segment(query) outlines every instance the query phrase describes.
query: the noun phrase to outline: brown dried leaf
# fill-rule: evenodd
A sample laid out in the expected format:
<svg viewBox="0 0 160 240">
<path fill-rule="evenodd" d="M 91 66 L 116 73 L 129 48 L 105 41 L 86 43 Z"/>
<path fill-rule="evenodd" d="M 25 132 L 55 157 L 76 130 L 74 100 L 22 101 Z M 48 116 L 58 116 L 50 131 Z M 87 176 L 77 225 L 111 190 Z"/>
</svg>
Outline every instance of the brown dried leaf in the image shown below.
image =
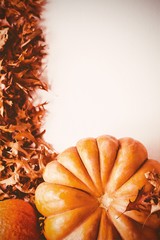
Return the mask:
<svg viewBox="0 0 160 240">
<path fill-rule="evenodd" d="M 143 188 L 139 190 L 137 195 L 134 201 L 133 202 L 129 201 L 129 204 L 127 206 L 126 211 L 136 210 L 139 211 L 150 211 L 150 204 L 147 200 L 149 196 L 149 193 L 144 193 L 144 186 Z"/>
<path fill-rule="evenodd" d="M 156 212 L 160 211 L 160 198 L 156 199 L 158 200 L 158 203 L 156 204 L 152 204 L 151 207 L 151 214 L 154 213 L 158 213 Z"/>
<path fill-rule="evenodd" d="M 154 171 L 150 172 L 145 173 L 145 176 L 149 183 L 154 186 L 154 193 L 155 193 L 159 194 L 160 192 L 160 174 L 159 174 Z"/>
<path fill-rule="evenodd" d="M 1 180 L 0 183 L 1 184 L 5 184 L 6 186 L 15 185 L 17 182 L 17 180 L 16 180 L 14 175 L 12 175 L 12 176 L 6 179 Z"/>
<path fill-rule="evenodd" d="M 14 137 L 16 141 L 20 141 L 28 139 L 29 141 L 36 142 L 36 140 L 33 135 L 29 132 L 25 131 L 26 132 L 20 132 L 16 133 Z"/>
<path fill-rule="evenodd" d="M 0 29 L 0 50 L 2 50 L 8 39 L 8 33 L 9 29 L 7 26 L 6 28 Z"/>
<path fill-rule="evenodd" d="M 25 40 L 24 38 L 21 46 L 22 48 L 26 46 L 28 44 L 35 38 L 40 35 L 41 35 L 42 31 L 41 29 L 37 29 L 36 31 L 32 32 L 30 33 L 32 34 L 27 35 L 25 38 Z"/>
<path fill-rule="evenodd" d="M 154 213 L 158 214 L 159 217 L 160 213 L 159 215 L 160 207 L 160 174 L 159 174 L 154 171 L 149 172 L 145 173 L 145 176 L 151 185 L 150 189 L 149 187 L 147 192 L 145 189 L 145 185 L 141 190 L 139 190 L 135 200 L 132 202 L 130 201 L 126 208 L 126 211 L 136 210 L 139 211 L 149 212 L 149 215 Z"/>
<path fill-rule="evenodd" d="M 5 16 L 4 19 L 0 19 L 0 27 L 10 27 L 10 25 Z"/>
</svg>

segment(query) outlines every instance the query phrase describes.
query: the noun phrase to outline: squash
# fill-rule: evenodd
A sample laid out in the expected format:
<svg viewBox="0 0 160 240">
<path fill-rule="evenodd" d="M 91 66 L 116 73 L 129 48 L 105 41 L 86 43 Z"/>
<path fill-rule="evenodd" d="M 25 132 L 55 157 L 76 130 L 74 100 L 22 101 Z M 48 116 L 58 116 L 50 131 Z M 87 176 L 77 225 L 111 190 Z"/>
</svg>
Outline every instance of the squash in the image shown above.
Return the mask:
<svg viewBox="0 0 160 240">
<path fill-rule="evenodd" d="M 38 220 L 37 213 L 35 210 L 29 203 L 19 199 L 8 199 L 6 200 L 0 201 L 0 239 L 3 240 L 31 240 L 31 239 L 35 240 L 39 240 L 41 234 L 39 225 Z"/>
<path fill-rule="evenodd" d="M 143 239 L 148 240 L 158 240 L 158 230 L 160 227 L 160 219 L 157 214 L 150 214 L 146 211 L 133 209 L 126 211 L 128 204 L 134 202 L 140 190 L 145 187 L 145 191 L 151 191 L 152 185 L 145 176 L 145 173 L 152 172 L 160 173 L 160 162 L 153 160 L 148 160 L 147 151 L 145 147 L 138 141 L 131 138 L 127 138 L 117 139 L 111 136 L 105 135 L 97 138 L 88 138 L 80 140 L 75 147 L 71 147 L 59 154 L 56 160 L 47 164 L 43 174 L 44 182 L 37 187 L 35 194 L 35 203 L 38 210 L 45 218 L 44 225 L 44 234 L 47 240 L 106 240 L 114 240 L 118 239 L 131 240 Z"/>
</svg>

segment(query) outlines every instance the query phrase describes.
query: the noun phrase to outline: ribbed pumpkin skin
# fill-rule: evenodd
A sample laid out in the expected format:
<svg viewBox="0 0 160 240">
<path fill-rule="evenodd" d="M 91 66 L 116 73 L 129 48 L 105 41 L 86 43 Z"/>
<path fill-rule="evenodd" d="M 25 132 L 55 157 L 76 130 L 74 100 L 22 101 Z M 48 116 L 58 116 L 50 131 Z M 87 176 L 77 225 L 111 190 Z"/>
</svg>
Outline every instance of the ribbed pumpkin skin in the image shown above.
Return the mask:
<svg viewBox="0 0 160 240">
<path fill-rule="evenodd" d="M 97 138 L 88 138 L 80 140 L 75 147 L 72 147 L 59 154 L 57 160 L 51 162 L 46 166 L 43 177 L 45 182 L 41 183 L 36 190 L 35 199 L 36 206 L 40 213 L 46 217 L 44 224 L 44 233 L 47 240 L 116 240 L 120 239 L 129 240 L 145 239 L 146 240 L 158 240 L 157 229 L 160 228 L 160 219 L 156 214 L 152 214 L 147 220 L 147 214 L 142 212 L 132 211 L 124 212 L 130 200 L 134 201 L 140 189 L 144 186 L 150 185 L 144 174 L 149 171 L 155 171 L 160 174 L 160 163 L 154 160 L 148 160 L 147 152 L 144 146 L 139 142 L 131 138 L 124 138 L 118 140 L 111 136 L 105 135 Z"/>
</svg>

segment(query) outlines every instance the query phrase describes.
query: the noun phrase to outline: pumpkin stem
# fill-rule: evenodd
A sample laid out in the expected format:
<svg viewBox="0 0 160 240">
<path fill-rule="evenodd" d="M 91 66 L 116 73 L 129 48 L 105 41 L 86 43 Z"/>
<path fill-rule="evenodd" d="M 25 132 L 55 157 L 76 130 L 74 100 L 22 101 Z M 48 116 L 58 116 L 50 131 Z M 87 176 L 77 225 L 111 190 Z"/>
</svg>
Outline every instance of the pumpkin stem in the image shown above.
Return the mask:
<svg viewBox="0 0 160 240">
<path fill-rule="evenodd" d="M 100 201 L 100 207 L 104 208 L 104 209 L 108 210 L 108 209 L 111 204 L 113 200 L 114 199 L 107 194 L 109 193 L 106 193 L 103 195 L 99 198 L 98 199 L 99 203 Z"/>
</svg>

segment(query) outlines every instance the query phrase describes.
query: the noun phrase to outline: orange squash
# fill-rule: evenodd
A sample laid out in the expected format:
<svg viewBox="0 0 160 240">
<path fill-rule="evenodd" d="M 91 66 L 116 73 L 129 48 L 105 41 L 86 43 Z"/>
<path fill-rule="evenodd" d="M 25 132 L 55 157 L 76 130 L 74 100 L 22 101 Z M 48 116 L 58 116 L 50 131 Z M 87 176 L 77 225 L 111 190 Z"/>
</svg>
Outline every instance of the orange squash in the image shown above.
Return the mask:
<svg viewBox="0 0 160 240">
<path fill-rule="evenodd" d="M 40 228 L 39 226 L 37 214 L 34 208 L 28 203 L 22 200 L 18 199 L 10 199 L 6 200 L 0 201 L 0 239 L 3 240 L 40 240 Z"/>
<path fill-rule="evenodd" d="M 158 230 L 160 227 L 160 219 L 157 214 L 149 214 L 145 211 L 139 211 L 135 210 L 125 211 L 130 202 L 135 200 L 140 189 L 145 186 L 145 189 L 151 189 L 151 183 L 145 178 L 145 173 L 153 171 L 160 174 L 160 162 L 153 160 L 148 160 L 147 152 L 144 146 L 140 142 L 130 138 L 123 138 L 118 140 L 111 136 L 105 135 L 97 138 L 88 138 L 80 140 L 75 147 L 69 148 L 57 156 L 57 160 L 50 162 L 46 167 L 43 176 L 44 182 L 40 184 L 36 190 L 35 197 L 36 206 L 40 213 L 46 217 L 44 223 L 44 234 L 47 240 L 114 240 L 118 239 L 133 240 L 141 239 L 150 240 L 158 240 Z"/>
</svg>

